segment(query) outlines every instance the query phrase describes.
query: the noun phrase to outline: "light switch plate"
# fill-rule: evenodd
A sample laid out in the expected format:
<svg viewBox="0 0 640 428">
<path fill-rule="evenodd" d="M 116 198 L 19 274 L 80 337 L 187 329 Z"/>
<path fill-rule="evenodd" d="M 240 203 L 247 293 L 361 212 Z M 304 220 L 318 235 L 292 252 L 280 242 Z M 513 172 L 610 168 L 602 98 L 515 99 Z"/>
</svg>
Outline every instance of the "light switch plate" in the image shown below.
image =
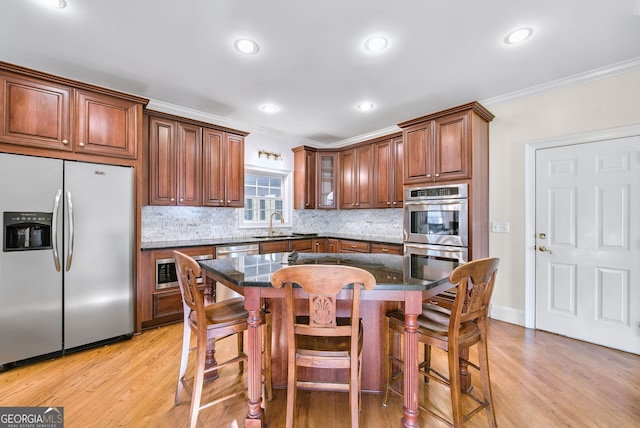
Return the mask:
<svg viewBox="0 0 640 428">
<path fill-rule="evenodd" d="M 509 231 L 509 223 L 501 222 L 493 222 L 492 225 L 492 232 L 499 233 L 508 233 Z"/>
</svg>

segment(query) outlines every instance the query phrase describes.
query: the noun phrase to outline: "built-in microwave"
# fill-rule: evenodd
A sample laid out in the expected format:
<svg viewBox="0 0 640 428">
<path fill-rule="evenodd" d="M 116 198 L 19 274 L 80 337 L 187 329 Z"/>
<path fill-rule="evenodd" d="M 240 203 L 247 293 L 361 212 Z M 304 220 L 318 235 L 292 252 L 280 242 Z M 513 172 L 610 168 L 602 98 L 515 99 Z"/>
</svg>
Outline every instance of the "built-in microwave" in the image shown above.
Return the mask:
<svg viewBox="0 0 640 428">
<path fill-rule="evenodd" d="M 156 259 L 156 276 L 155 289 L 157 290 L 179 286 L 178 281 L 176 267 L 174 258 L 163 258 L 161 259 Z M 214 258 L 212 254 L 206 254 L 204 255 L 200 255 L 190 256 L 195 260 L 206 260 Z M 201 277 L 198 277 L 196 282 L 201 283 L 202 281 Z"/>
<path fill-rule="evenodd" d="M 447 185 L 405 189 L 403 237 L 404 242 L 466 247 L 468 246 L 468 195 L 467 184 Z"/>
</svg>

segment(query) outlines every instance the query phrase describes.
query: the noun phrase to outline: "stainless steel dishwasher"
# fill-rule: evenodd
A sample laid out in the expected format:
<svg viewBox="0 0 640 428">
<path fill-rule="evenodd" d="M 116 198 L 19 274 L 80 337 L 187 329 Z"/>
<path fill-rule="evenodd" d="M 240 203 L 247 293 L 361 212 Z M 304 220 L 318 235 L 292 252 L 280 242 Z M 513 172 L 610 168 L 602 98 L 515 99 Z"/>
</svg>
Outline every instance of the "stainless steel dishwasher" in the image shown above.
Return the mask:
<svg viewBox="0 0 640 428">
<path fill-rule="evenodd" d="M 250 255 L 259 255 L 259 244 L 243 244 L 241 245 L 232 245 L 216 247 L 216 259 L 235 258 Z M 216 301 L 226 300 L 231 298 L 241 296 L 241 295 L 228 288 L 220 283 L 216 283 Z"/>
</svg>

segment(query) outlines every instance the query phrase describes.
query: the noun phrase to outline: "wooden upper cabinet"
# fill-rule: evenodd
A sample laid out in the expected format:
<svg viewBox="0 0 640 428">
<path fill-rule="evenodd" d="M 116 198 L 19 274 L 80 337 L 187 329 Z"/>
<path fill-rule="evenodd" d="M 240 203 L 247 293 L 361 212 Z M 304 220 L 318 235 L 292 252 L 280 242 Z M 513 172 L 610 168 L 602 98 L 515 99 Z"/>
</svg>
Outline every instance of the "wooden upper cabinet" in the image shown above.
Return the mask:
<svg viewBox="0 0 640 428">
<path fill-rule="evenodd" d="M 212 129 L 205 128 L 203 136 L 203 184 L 204 196 L 203 205 L 217 207 L 244 207 L 244 137 Z"/>
<path fill-rule="evenodd" d="M 394 173 L 394 193 L 392 194 L 394 203 L 392 201 L 392 207 L 397 208 L 403 207 L 404 197 L 404 142 L 402 136 L 392 139 L 392 146 L 395 152 L 394 166 L 395 164 Z"/>
<path fill-rule="evenodd" d="M 38 155 L 55 156 L 68 159 L 89 160 L 86 155 L 92 156 L 97 155 L 134 160 L 138 158 L 140 142 L 142 135 L 142 108 L 149 101 L 142 98 L 82 83 L 0 62 L 0 142 L 26 147 L 26 150 L 16 148 L 16 152 Z M 42 150 L 57 150 L 57 154 L 49 153 Z"/>
<path fill-rule="evenodd" d="M 225 207 L 224 170 L 225 168 L 223 147 L 224 133 L 216 130 L 205 129 L 203 133 L 203 202 L 204 206 Z"/>
<path fill-rule="evenodd" d="M 224 172 L 225 182 L 225 206 L 230 207 L 244 207 L 244 137 L 237 135 L 225 133 L 224 156 L 226 167 Z"/>
<path fill-rule="evenodd" d="M 316 164 L 317 154 L 313 151 L 309 150 L 305 150 L 302 152 L 305 174 L 306 176 L 304 180 L 300 183 L 303 188 L 302 202 L 303 208 L 308 209 L 312 209 L 316 208 L 316 182 L 317 178 L 316 173 Z"/>
<path fill-rule="evenodd" d="M 160 118 L 151 117 L 149 121 L 149 181 L 150 191 L 149 204 L 154 205 L 197 206 L 202 205 L 202 129 L 198 127 Z"/>
<path fill-rule="evenodd" d="M 441 112 L 399 124 L 403 128 L 404 150 L 404 184 L 451 181 L 471 179 L 473 175 L 473 165 L 472 161 L 474 151 L 483 151 L 488 150 L 485 143 L 477 144 L 488 139 L 488 123 L 493 119 L 493 115 L 480 104 L 473 102 Z"/>
<path fill-rule="evenodd" d="M 339 207 L 343 209 L 366 208 L 373 208 L 373 184 L 372 180 L 373 172 L 373 144 L 368 144 L 340 152 L 340 203 Z"/>
<path fill-rule="evenodd" d="M 4 142 L 57 150 L 71 151 L 71 128 L 70 101 L 73 88 L 10 74 L 0 73 L 0 99 L 2 103 L 0 107 L 2 133 L 0 139 Z"/>
<path fill-rule="evenodd" d="M 337 195 L 338 182 L 337 178 L 338 168 L 338 156 L 337 152 L 319 152 L 316 154 L 317 182 L 317 209 L 336 209 L 338 204 Z"/>
<path fill-rule="evenodd" d="M 76 94 L 76 124 L 77 134 L 73 150 L 83 153 L 98 155 L 135 159 L 137 155 L 139 123 L 142 115 L 142 106 L 138 103 L 101 94 L 78 90 Z"/>
<path fill-rule="evenodd" d="M 319 150 L 305 146 L 293 148 L 294 156 L 294 209 L 337 209 L 338 152 Z"/>
<path fill-rule="evenodd" d="M 466 112 L 435 119 L 434 126 L 434 133 L 435 135 L 433 148 L 434 152 L 433 158 L 434 162 L 433 172 L 435 181 L 465 179 L 470 178 L 470 146 L 471 142 L 470 138 L 468 125 L 470 112 Z"/>
<path fill-rule="evenodd" d="M 197 126 L 177 122 L 177 135 L 177 180 L 178 190 L 177 205 L 192 206 L 202 206 L 202 200 L 202 128 Z"/>
<path fill-rule="evenodd" d="M 397 208 L 403 206 L 403 142 L 401 137 L 384 140 L 374 143 L 373 148 L 374 153 L 373 170 L 373 208 Z"/>
<path fill-rule="evenodd" d="M 176 205 L 177 197 L 177 175 L 176 148 L 177 122 L 160 118 L 150 117 L 149 122 L 149 201 L 150 205 Z"/>
<path fill-rule="evenodd" d="M 403 134 L 404 146 L 404 183 L 422 182 L 432 179 L 432 158 L 433 124 L 431 122 L 424 124 L 415 125 L 404 130 Z"/>
<path fill-rule="evenodd" d="M 291 149 L 294 153 L 294 180 L 293 184 L 294 188 L 294 209 L 312 209 L 316 208 L 316 150 L 305 146 L 302 146 Z"/>
<path fill-rule="evenodd" d="M 206 127 L 205 123 L 158 112 L 148 113 L 149 121 L 148 141 L 149 153 L 148 169 L 149 177 L 149 205 L 178 205 L 224 207 L 242 207 L 244 203 L 244 135 L 234 134 L 223 130 Z"/>
</svg>

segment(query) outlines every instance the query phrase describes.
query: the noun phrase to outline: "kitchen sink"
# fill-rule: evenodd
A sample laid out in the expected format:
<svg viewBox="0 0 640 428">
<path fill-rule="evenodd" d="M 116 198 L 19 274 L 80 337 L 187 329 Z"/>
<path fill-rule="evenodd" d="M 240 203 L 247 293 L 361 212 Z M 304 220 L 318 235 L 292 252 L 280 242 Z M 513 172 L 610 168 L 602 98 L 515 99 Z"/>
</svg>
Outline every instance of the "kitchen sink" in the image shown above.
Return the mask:
<svg viewBox="0 0 640 428">
<path fill-rule="evenodd" d="M 317 236 L 317 233 L 293 233 L 289 234 L 274 234 L 273 236 L 265 235 L 261 235 L 253 236 L 253 238 L 258 239 L 276 239 L 280 238 L 305 237 L 312 237 Z"/>
</svg>

